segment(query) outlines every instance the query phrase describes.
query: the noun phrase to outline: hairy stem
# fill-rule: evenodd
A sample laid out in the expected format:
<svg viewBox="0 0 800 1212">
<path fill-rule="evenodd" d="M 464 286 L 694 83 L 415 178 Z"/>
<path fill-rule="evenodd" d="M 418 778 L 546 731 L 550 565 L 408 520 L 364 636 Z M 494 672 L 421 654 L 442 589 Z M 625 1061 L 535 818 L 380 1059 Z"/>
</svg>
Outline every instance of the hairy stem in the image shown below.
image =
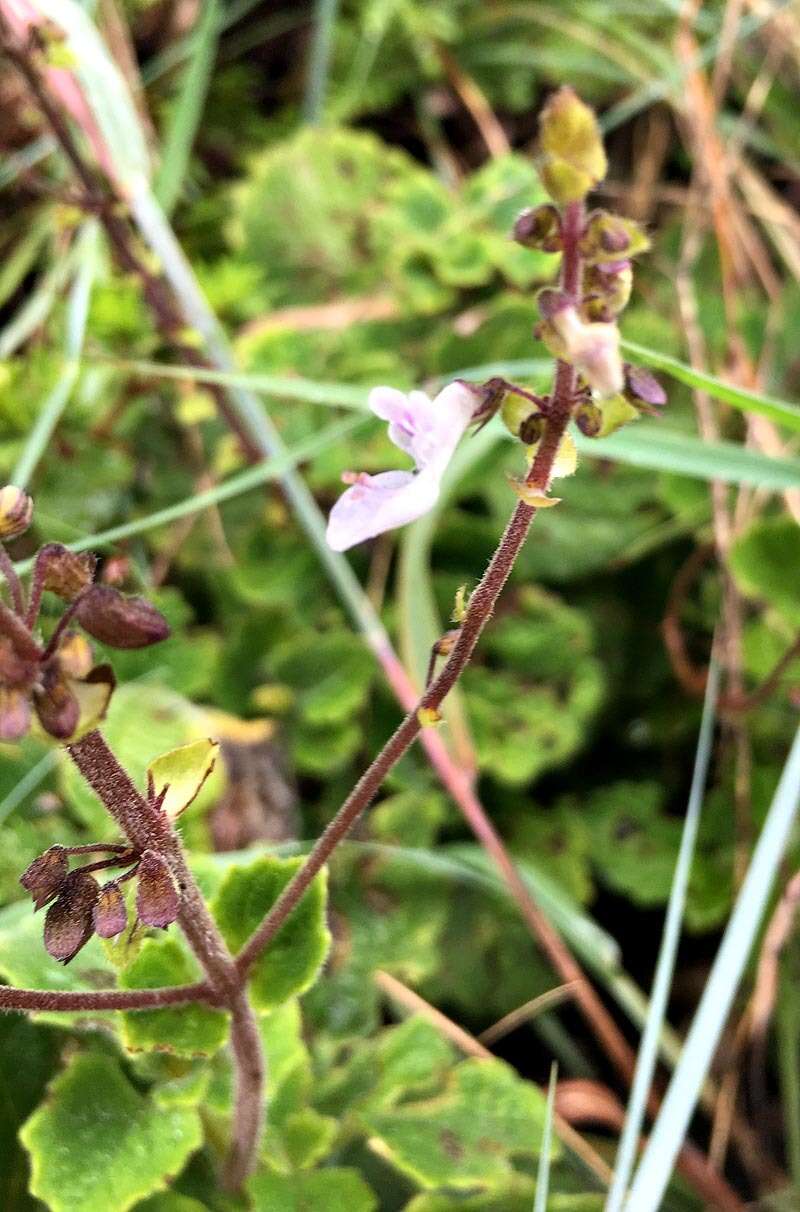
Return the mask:
<svg viewBox="0 0 800 1212">
<path fill-rule="evenodd" d="M 0 573 L 6 580 L 13 607 L 18 616 L 22 616 L 25 610 L 24 595 L 19 577 L 4 545 L 0 542 Z"/>
<path fill-rule="evenodd" d="M 179 838 L 166 817 L 139 792 L 112 752 L 99 732 L 95 730 L 68 748 L 71 757 L 84 777 L 125 834 L 138 851 L 150 849 L 161 855 L 169 865 L 181 893 L 181 906 L 178 921 L 207 977 L 203 987 L 209 988 L 219 1004 L 227 1006 L 232 1014 L 231 1044 L 234 1058 L 236 1095 L 231 1151 L 225 1167 L 226 1182 L 233 1188 L 240 1186 L 255 1164 L 264 1106 L 265 1064 L 256 1019 L 248 1002 L 243 979 L 188 867 Z"/>
<path fill-rule="evenodd" d="M 23 989 L 0 986 L 0 1011 L 38 1011 L 59 1012 L 78 1011 L 149 1010 L 169 1006 L 199 1002 L 220 1005 L 220 998 L 206 981 L 189 985 L 137 990 L 64 991 Z"/>
</svg>

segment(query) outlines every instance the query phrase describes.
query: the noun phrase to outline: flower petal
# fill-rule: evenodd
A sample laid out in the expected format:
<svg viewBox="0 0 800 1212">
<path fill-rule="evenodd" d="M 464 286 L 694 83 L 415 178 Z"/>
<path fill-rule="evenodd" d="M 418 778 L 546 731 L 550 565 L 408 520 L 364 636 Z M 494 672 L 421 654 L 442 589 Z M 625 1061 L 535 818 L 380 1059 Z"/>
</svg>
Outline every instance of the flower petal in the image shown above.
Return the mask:
<svg viewBox="0 0 800 1212">
<path fill-rule="evenodd" d="M 343 551 L 365 540 L 414 520 L 429 510 L 438 498 L 440 475 L 430 470 L 415 474 L 405 471 L 391 471 L 372 476 L 364 474 L 339 498 L 330 513 L 327 531 L 327 541 L 332 550 Z"/>
<path fill-rule="evenodd" d="M 465 384 L 454 382 L 445 387 L 433 401 L 423 391 L 413 391 L 407 394 L 388 387 L 377 387 L 370 392 L 369 406 L 376 415 L 389 422 L 389 438 L 401 449 L 412 456 L 419 471 L 433 463 L 443 470 L 470 421 L 475 410 L 477 401 L 473 392 Z"/>
</svg>

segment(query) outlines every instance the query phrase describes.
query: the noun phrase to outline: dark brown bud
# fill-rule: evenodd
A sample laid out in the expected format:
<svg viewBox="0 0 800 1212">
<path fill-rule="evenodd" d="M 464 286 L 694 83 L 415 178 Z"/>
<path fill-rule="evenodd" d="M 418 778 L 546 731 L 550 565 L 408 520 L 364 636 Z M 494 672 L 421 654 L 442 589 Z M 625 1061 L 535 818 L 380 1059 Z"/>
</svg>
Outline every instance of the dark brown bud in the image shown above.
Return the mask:
<svg viewBox="0 0 800 1212">
<path fill-rule="evenodd" d="M 33 509 L 33 502 L 30 496 L 23 490 L 11 485 L 0 488 L 0 540 L 12 539 L 22 534 L 29 526 L 32 519 Z"/>
<path fill-rule="evenodd" d="M 142 856 L 138 869 L 138 884 L 136 901 L 138 917 L 144 925 L 165 928 L 177 918 L 180 908 L 180 897 L 166 861 L 154 851 L 146 850 Z"/>
<path fill-rule="evenodd" d="M 33 861 L 22 875 L 19 882 L 32 897 L 36 911 L 41 908 L 60 893 L 68 872 L 68 857 L 66 849 L 59 845 L 54 845 Z"/>
<path fill-rule="evenodd" d="M 562 250 L 562 238 L 560 217 L 557 208 L 551 204 L 546 204 L 522 211 L 515 222 L 512 233 L 514 240 L 525 247 L 553 253 Z"/>
<path fill-rule="evenodd" d="M 561 291 L 550 288 L 546 288 L 539 291 L 537 298 L 537 302 L 540 314 L 546 320 L 550 320 L 561 311 L 568 307 L 573 305 L 568 295 Z"/>
<path fill-rule="evenodd" d="M 58 740 L 65 740 L 72 736 L 78 725 L 80 710 L 78 701 L 65 680 L 60 676 L 57 666 L 51 664 L 45 671 L 41 686 L 34 688 L 34 705 L 40 722 L 44 730 Z"/>
<path fill-rule="evenodd" d="M 125 929 L 127 922 L 127 911 L 124 898 L 118 883 L 113 881 L 101 887 L 93 912 L 94 929 L 98 936 L 104 938 L 110 938 L 119 934 Z"/>
<path fill-rule="evenodd" d="M 600 408 L 591 401 L 584 401 L 578 405 L 573 414 L 576 425 L 584 436 L 591 438 L 598 436 L 603 424 L 603 416 Z"/>
<path fill-rule="evenodd" d="M 84 589 L 92 583 L 96 565 L 96 558 L 90 553 L 73 553 L 60 543 L 50 543 L 41 548 L 36 558 L 36 566 L 43 578 L 43 585 L 46 590 L 53 592 L 67 601 L 71 601 Z"/>
<path fill-rule="evenodd" d="M 16 741 L 22 738 L 27 732 L 30 725 L 30 704 L 27 694 L 20 689 L 4 687 L 0 687 L 0 741 Z"/>
<path fill-rule="evenodd" d="M 634 402 L 641 401 L 649 405 L 662 406 L 667 403 L 667 395 L 660 383 L 649 371 L 641 367 L 626 364 L 624 369 L 626 393 Z"/>
<path fill-rule="evenodd" d="M 521 423 L 519 430 L 519 438 L 526 445 L 535 445 L 540 439 L 544 429 L 544 419 L 541 413 L 530 413 Z"/>
<path fill-rule="evenodd" d="M 91 875 L 76 871 L 67 877 L 60 895 L 49 908 L 45 919 L 44 936 L 45 948 L 52 957 L 65 964 L 72 959 L 91 937 L 94 929 L 93 912 L 99 893 L 98 883 Z"/>
<path fill-rule="evenodd" d="M 90 635 L 109 646 L 121 649 L 132 649 L 147 646 L 165 639 L 170 633 L 169 626 L 163 616 L 151 603 L 140 597 L 127 597 L 112 587 L 96 585 L 89 589 L 78 604 L 76 616 L 83 627 Z"/>
</svg>

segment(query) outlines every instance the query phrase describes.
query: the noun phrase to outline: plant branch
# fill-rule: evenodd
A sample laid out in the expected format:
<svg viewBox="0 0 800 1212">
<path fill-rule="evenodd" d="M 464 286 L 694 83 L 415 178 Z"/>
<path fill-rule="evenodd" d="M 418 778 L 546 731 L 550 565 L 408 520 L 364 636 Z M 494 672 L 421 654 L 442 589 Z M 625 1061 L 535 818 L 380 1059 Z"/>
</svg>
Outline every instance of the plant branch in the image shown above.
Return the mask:
<svg viewBox="0 0 800 1212">
<path fill-rule="evenodd" d="M 22 989 L 0 985 L 0 1011 L 38 1011 L 57 1012 L 126 1010 L 131 1011 L 156 1009 L 161 1007 L 199 1002 L 220 1005 L 220 999 L 207 981 L 188 985 L 150 989 L 128 990 L 72 991 Z"/>
<path fill-rule="evenodd" d="M 232 1189 L 239 1188 L 255 1164 L 263 1117 L 265 1065 L 258 1027 L 243 986 L 243 979 L 187 865 L 179 837 L 165 816 L 139 792 L 98 731 L 93 731 L 67 749 L 80 771 L 122 830 L 139 852 L 152 849 L 167 861 L 180 891 L 181 905 L 178 921 L 191 947 L 207 976 L 207 985 L 215 998 L 232 1012 L 231 1042 L 235 1067 L 236 1100 L 230 1154 L 225 1166 L 225 1179 Z"/>
</svg>

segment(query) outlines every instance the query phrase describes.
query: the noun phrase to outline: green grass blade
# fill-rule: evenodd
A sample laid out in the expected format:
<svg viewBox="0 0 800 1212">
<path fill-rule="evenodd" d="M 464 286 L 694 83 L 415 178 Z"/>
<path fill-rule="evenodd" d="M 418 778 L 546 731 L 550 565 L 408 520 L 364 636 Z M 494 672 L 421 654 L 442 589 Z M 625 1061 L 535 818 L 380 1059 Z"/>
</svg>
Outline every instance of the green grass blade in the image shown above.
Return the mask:
<svg viewBox="0 0 800 1212">
<path fill-rule="evenodd" d="M 77 241 L 76 254 L 79 258 L 79 268 L 68 300 L 65 348 L 65 360 L 59 379 L 46 398 L 17 463 L 11 474 L 10 481 L 19 487 L 26 487 L 48 444 L 71 395 L 79 374 L 81 354 L 85 335 L 92 287 L 97 271 L 100 233 L 97 221 L 89 221 Z"/>
<path fill-rule="evenodd" d="M 655 420 L 626 427 L 606 439 L 587 439 L 576 433 L 575 438 L 580 452 L 590 457 L 613 459 L 649 470 L 664 471 L 705 479 L 780 491 L 800 485 L 800 459 L 772 457 L 729 442 L 706 443 L 694 435 L 680 433 Z M 104 363 L 135 376 L 214 384 L 251 393 L 263 394 L 327 406 L 366 409 L 368 389 L 361 386 L 313 381 L 304 378 L 255 373 L 204 370 L 145 361 L 104 359 Z M 516 362 L 491 363 L 461 371 L 458 376 L 481 382 L 495 374 L 541 379 L 550 369 L 551 364 L 541 360 L 525 360 Z"/>
<path fill-rule="evenodd" d="M 766 910 L 768 899 L 785 853 L 800 801 L 800 734 L 798 730 L 718 951 L 676 1069 L 636 1172 L 625 1212 L 655 1212 L 660 1206 L 677 1156 L 696 1106 L 701 1087 L 715 1053 L 736 992 Z"/>
<path fill-rule="evenodd" d="M 179 94 L 162 145 L 161 163 L 154 184 L 154 192 L 166 214 L 171 214 L 179 198 L 189 164 L 193 144 L 202 115 L 212 74 L 217 47 L 220 24 L 220 0 L 204 0 L 195 36 L 191 44 L 191 57 L 182 77 Z"/>
<path fill-rule="evenodd" d="M 657 1063 L 659 1046 L 675 967 L 687 892 L 712 748 L 719 678 L 718 666 L 712 661 L 709 672 L 686 816 L 668 904 L 647 1019 L 641 1040 L 633 1083 L 628 1103 L 624 1127 L 617 1154 L 613 1181 L 606 1202 L 606 1212 L 621 1212 L 632 1172 L 644 1120 L 647 1101 Z"/>
<path fill-rule="evenodd" d="M 761 415 L 795 430 L 800 430 L 800 405 L 787 402 L 760 393 L 748 391 L 725 383 L 714 376 L 697 371 L 676 359 L 630 341 L 622 339 L 622 347 L 624 352 L 652 367 L 662 371 L 689 387 L 703 391 L 714 398 L 743 411 Z"/>
<path fill-rule="evenodd" d="M 348 435 L 367 421 L 366 417 L 351 417 L 323 429 L 295 447 L 260 463 L 207 490 L 150 514 L 76 540 L 68 545 L 71 550 L 78 552 L 106 546 L 170 523 L 224 502 L 253 489 L 280 478 L 300 463 L 315 456 L 332 443 Z M 15 565 L 20 575 L 30 570 L 32 559 Z"/>
<path fill-rule="evenodd" d="M 66 254 L 56 259 L 52 265 L 41 277 L 24 302 L 0 333 L 0 360 L 10 356 L 40 327 L 44 324 L 60 293 L 76 269 L 79 250 L 76 243 Z"/>
<path fill-rule="evenodd" d="M 326 97 L 335 24 L 338 8 L 338 0 L 316 0 L 314 8 L 314 21 L 312 42 L 308 66 L 306 90 L 304 101 L 304 115 L 307 122 L 316 125 L 321 121 Z"/>
<path fill-rule="evenodd" d="M 557 1076 L 557 1066 L 555 1062 L 551 1067 L 548 1090 L 545 1118 L 542 1135 L 537 1173 L 534 1207 L 533 1212 L 546 1212 L 549 1190 L 550 1160 L 552 1133 Z"/>
</svg>

